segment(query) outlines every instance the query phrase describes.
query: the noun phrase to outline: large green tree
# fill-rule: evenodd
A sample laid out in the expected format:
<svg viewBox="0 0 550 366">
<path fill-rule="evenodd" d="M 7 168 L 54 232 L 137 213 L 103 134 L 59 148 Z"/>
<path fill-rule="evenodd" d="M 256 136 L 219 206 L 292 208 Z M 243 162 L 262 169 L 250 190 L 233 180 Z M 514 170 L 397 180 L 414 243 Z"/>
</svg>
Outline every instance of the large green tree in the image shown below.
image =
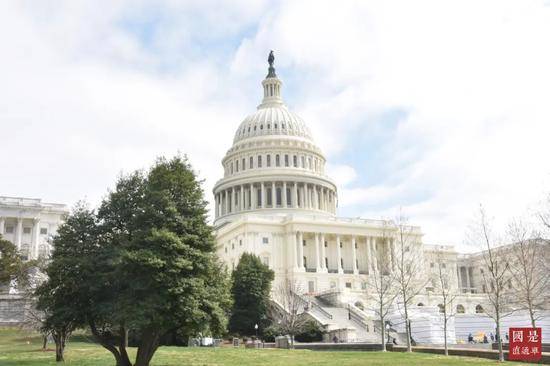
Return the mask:
<svg viewBox="0 0 550 366">
<path fill-rule="evenodd" d="M 159 345 L 162 336 L 179 329 L 221 335 L 226 329 L 226 314 L 231 306 L 227 278 L 215 254 L 215 244 L 211 229 L 207 222 L 207 210 L 200 182 L 185 157 L 177 157 L 171 160 L 159 159 L 146 175 L 138 172 L 119 179 L 115 189 L 104 200 L 98 212 L 100 232 L 99 244 L 102 249 L 96 262 L 98 283 L 91 293 L 92 305 L 89 309 L 88 320 L 93 333 L 103 346 L 113 353 L 119 365 L 131 365 L 126 350 L 128 330 L 132 331 L 139 340 L 135 366 L 148 366 Z"/>
<path fill-rule="evenodd" d="M 244 335 L 251 335 L 255 334 L 255 325 L 258 325 L 260 333 L 269 325 L 268 310 L 271 287 L 271 283 L 274 278 L 274 272 L 266 265 L 262 263 L 259 257 L 249 253 L 243 253 L 238 264 L 232 274 L 232 287 L 231 291 L 233 299 L 233 306 L 229 326 L 229 330 L 233 333 Z"/>
<path fill-rule="evenodd" d="M 85 324 L 85 310 L 90 307 L 90 302 L 88 286 L 93 283 L 96 270 L 92 258 L 96 257 L 98 252 L 96 219 L 93 211 L 89 209 L 85 203 L 79 202 L 63 224 L 59 227 L 58 232 L 53 242 L 54 249 L 51 259 L 45 269 L 48 279 L 37 287 L 34 294 L 37 302 L 37 308 L 42 314 L 42 322 L 41 331 L 46 334 L 51 334 L 55 342 L 56 348 L 56 361 L 64 361 L 64 353 L 66 341 L 74 329 Z"/>
</svg>

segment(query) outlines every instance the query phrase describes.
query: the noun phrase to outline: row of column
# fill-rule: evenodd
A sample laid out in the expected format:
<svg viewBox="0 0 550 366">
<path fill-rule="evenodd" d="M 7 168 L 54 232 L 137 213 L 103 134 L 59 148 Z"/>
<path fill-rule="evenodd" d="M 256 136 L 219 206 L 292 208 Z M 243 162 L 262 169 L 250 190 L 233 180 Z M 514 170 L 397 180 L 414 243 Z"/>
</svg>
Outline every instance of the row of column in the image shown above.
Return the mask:
<svg viewBox="0 0 550 366">
<path fill-rule="evenodd" d="M 227 214 L 263 208 L 299 208 L 312 209 L 335 213 L 336 211 L 336 197 L 335 192 L 323 186 L 308 183 L 288 182 L 273 182 L 248 183 L 232 187 L 218 192 L 215 196 L 215 216 L 216 218 Z"/>
<path fill-rule="evenodd" d="M 300 232 L 289 232 L 287 240 L 289 247 L 289 261 L 295 271 L 300 271 L 313 270 L 316 272 L 329 272 L 325 258 L 327 258 L 325 243 L 326 234 L 322 233 L 313 233 L 314 247 L 314 267 L 310 267 L 306 268 L 304 261 L 304 233 Z M 364 241 L 367 261 L 365 270 L 360 271 L 368 274 L 376 270 L 381 270 L 385 272 L 395 268 L 396 263 L 395 252 L 395 243 L 394 239 L 386 239 L 379 242 L 376 237 L 366 236 Z M 336 256 L 336 268 L 329 269 L 337 273 L 344 273 L 342 248 L 343 246 L 342 236 L 335 234 Z M 351 236 L 351 252 L 352 274 L 359 274 L 358 261 L 358 237 Z M 387 243 L 385 248 L 381 246 L 383 242 Z"/>
<path fill-rule="evenodd" d="M 38 258 L 39 253 L 40 223 L 40 218 L 29 219 L 34 221 L 33 223 L 31 243 L 28 254 L 31 259 Z M 13 243 L 16 247 L 19 252 L 22 248 L 23 230 L 23 222 L 24 218 L 19 217 L 15 217 L 16 223 L 14 234 Z M 5 236 L 6 219 L 10 219 L 7 217 L 0 217 L 0 235 Z"/>
</svg>

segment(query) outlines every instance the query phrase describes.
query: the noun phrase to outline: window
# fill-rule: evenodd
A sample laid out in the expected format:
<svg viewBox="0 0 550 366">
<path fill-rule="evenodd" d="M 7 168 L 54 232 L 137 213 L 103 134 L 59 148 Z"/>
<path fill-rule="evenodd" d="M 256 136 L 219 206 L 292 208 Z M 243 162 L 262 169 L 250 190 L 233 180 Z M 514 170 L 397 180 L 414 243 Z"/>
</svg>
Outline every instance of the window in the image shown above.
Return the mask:
<svg viewBox="0 0 550 366">
<path fill-rule="evenodd" d="M 291 204 L 291 192 L 290 188 L 287 188 L 286 191 L 286 197 L 287 203 L 286 201 L 287 206 L 290 206 Z"/>
<path fill-rule="evenodd" d="M 305 248 L 306 244 L 306 240 L 303 240 L 302 244 Z"/>
<path fill-rule="evenodd" d="M 239 240 L 239 246 L 242 246 L 242 240 Z"/>
<path fill-rule="evenodd" d="M 310 156 L 308 159 L 308 168 L 311 169 L 312 167 L 312 160 Z"/>
<path fill-rule="evenodd" d="M 345 285 L 346 288 L 350 288 L 351 290 L 352 286 L 352 283 L 350 282 L 346 282 Z"/>
<path fill-rule="evenodd" d="M 307 263 L 307 257 L 305 256 L 303 256 L 303 263 L 305 268 L 308 268 Z"/>
<path fill-rule="evenodd" d="M 285 155 L 285 167 L 288 167 L 289 165 L 289 156 L 287 155 Z"/>
<path fill-rule="evenodd" d="M 269 240 L 268 237 L 263 237 L 262 239 L 262 243 L 265 244 L 269 244 Z"/>
<path fill-rule="evenodd" d="M 24 227 L 23 229 L 23 233 L 26 234 L 30 234 L 31 232 L 31 228 L 29 227 Z"/>
<path fill-rule="evenodd" d="M 252 169 L 253 167 L 253 159 L 252 155 L 249 159 L 249 168 Z"/>
<path fill-rule="evenodd" d="M 439 312 L 442 313 L 446 310 L 445 309 L 443 305 L 444 304 L 438 304 Z"/>
<path fill-rule="evenodd" d="M 12 226 L 6 226 L 5 231 L 5 233 L 9 234 L 13 234 L 14 232 L 14 227 Z"/>
<path fill-rule="evenodd" d="M 231 244 L 233 250 L 234 249 L 235 249 L 234 243 Z"/>
<path fill-rule="evenodd" d="M 277 154 L 275 157 L 275 161 L 276 167 L 279 167 L 280 165 L 280 156 Z"/>
<path fill-rule="evenodd" d="M 441 263 L 441 268 L 447 268 L 447 265 L 445 263 Z"/>
<path fill-rule="evenodd" d="M 340 268 L 343 268 L 344 266 L 344 262 L 342 257 L 340 260 Z"/>
<path fill-rule="evenodd" d="M 297 161 L 297 157 L 295 154 L 293 157 L 293 166 L 296 167 L 298 166 Z"/>
<path fill-rule="evenodd" d="M 230 173 L 233 174 L 233 163 L 231 163 L 230 166 Z"/>
<path fill-rule="evenodd" d="M 245 167 L 245 158 L 243 158 L 242 161 L 242 170 L 243 170 L 247 169 Z"/>
<path fill-rule="evenodd" d="M 340 248 L 343 248 L 343 244 L 341 241 L 339 244 Z"/>
<path fill-rule="evenodd" d="M 266 166 L 269 167 L 271 166 L 271 155 L 267 155 L 266 158 Z"/>
<path fill-rule="evenodd" d="M 276 188 L 276 203 L 278 206 L 282 205 L 282 188 Z"/>
<path fill-rule="evenodd" d="M 48 229 L 46 228 L 41 228 L 40 230 L 40 234 L 42 235 L 46 235 L 48 233 Z"/>
<path fill-rule="evenodd" d="M 325 248 L 326 247 L 328 247 L 328 244 L 326 240 L 324 243 Z"/>
<path fill-rule="evenodd" d="M 357 242 L 356 241 L 354 245 L 356 250 L 358 247 Z"/>
<path fill-rule="evenodd" d="M 225 249 L 225 253 L 228 253 L 228 248 L 227 247 L 223 248 Z"/>
<path fill-rule="evenodd" d="M 435 266 L 435 265 L 432 261 L 430 264 L 430 268 L 434 268 Z"/>
<path fill-rule="evenodd" d="M 460 305 L 457 305 L 456 309 L 456 313 L 461 314 L 465 313 L 465 309 L 463 305 L 459 304 Z"/>
<path fill-rule="evenodd" d="M 329 266 L 328 262 L 328 258 L 326 257 L 324 258 L 325 262 L 325 268 L 329 269 L 328 268 L 328 264 Z"/>
<path fill-rule="evenodd" d="M 481 305 L 477 305 L 475 311 L 476 309 L 476 313 L 484 313 L 484 310 L 482 306 Z"/>
<path fill-rule="evenodd" d="M 235 163 L 235 169 L 237 173 L 239 170 L 239 161 L 238 159 Z"/>
<path fill-rule="evenodd" d="M 261 168 L 262 166 L 262 157 L 260 154 L 257 158 L 257 162 L 258 168 Z"/>
<path fill-rule="evenodd" d="M 417 306 L 420 307 L 424 306 L 424 304 L 422 303 L 418 303 Z"/>
</svg>

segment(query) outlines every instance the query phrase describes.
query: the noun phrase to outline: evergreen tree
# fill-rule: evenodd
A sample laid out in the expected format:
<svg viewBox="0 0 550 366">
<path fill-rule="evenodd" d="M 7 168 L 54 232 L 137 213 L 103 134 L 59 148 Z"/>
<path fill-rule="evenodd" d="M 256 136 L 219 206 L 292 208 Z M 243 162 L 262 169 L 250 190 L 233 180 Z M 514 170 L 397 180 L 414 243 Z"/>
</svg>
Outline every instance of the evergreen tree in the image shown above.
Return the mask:
<svg viewBox="0 0 550 366">
<path fill-rule="evenodd" d="M 85 324 L 85 311 L 92 306 L 88 287 L 94 283 L 95 273 L 94 261 L 89 260 L 97 255 L 97 249 L 96 220 L 94 212 L 89 209 L 86 204 L 79 202 L 61 226 L 53 242 L 54 249 L 50 261 L 45 269 L 48 279 L 37 288 L 34 294 L 37 300 L 37 308 L 43 315 L 41 330 L 45 334 L 51 334 L 55 342 L 56 348 L 56 361 L 64 361 L 64 353 L 66 341 L 74 329 Z"/>
<path fill-rule="evenodd" d="M 252 254 L 247 253 L 243 253 L 236 268 L 232 274 L 232 287 L 231 291 L 233 298 L 233 306 L 229 326 L 230 332 L 242 335 L 255 335 L 255 325 L 258 325 L 260 334 L 269 325 L 268 310 L 271 287 L 271 283 L 274 278 L 274 272 L 266 265 L 261 262 L 260 258 Z"/>
</svg>

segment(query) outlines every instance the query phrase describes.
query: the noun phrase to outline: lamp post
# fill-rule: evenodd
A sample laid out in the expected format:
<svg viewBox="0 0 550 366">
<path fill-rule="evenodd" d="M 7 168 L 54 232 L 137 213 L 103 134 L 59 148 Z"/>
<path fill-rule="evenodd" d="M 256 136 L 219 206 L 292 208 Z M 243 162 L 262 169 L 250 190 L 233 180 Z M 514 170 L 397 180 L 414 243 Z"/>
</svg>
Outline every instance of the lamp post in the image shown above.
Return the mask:
<svg viewBox="0 0 550 366">
<path fill-rule="evenodd" d="M 258 324 L 255 324 L 254 327 L 256 335 L 256 339 L 258 339 Z"/>
<path fill-rule="evenodd" d="M 387 339 L 387 343 L 391 342 L 390 341 L 390 337 L 389 333 L 390 327 L 389 323 L 386 323 L 385 329 L 386 328 Z"/>
</svg>

